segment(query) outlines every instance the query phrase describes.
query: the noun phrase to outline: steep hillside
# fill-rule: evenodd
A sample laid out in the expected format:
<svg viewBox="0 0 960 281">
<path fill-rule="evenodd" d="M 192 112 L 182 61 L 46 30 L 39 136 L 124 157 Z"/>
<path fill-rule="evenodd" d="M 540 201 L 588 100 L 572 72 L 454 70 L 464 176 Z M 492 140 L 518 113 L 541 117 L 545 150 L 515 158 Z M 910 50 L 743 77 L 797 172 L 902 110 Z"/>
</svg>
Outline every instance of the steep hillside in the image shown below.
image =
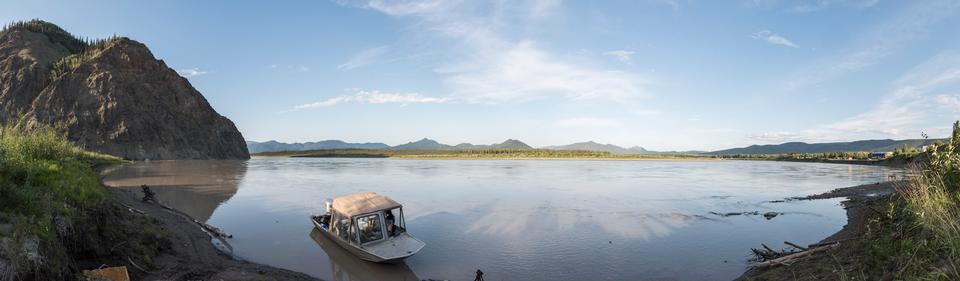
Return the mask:
<svg viewBox="0 0 960 281">
<path fill-rule="evenodd" d="M 123 37 L 87 42 L 78 40 L 55 25 L 37 20 L 12 24 L 0 33 L 0 118 L 0 122 L 13 123 L 28 129 L 44 124 L 53 124 L 64 127 L 70 140 L 87 149 L 130 159 L 245 159 L 249 157 L 243 137 L 230 120 L 218 114 L 198 91 L 161 60 L 156 59 L 144 44 Z"/>
</svg>

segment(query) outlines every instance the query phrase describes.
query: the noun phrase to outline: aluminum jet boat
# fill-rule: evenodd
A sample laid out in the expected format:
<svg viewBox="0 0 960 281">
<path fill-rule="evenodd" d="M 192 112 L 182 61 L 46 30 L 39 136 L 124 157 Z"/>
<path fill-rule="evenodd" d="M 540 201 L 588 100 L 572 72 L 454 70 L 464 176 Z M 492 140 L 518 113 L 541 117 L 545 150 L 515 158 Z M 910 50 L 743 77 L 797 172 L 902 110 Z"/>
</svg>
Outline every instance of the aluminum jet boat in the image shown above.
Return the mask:
<svg viewBox="0 0 960 281">
<path fill-rule="evenodd" d="M 325 204 L 325 214 L 311 216 L 311 220 L 322 233 L 340 246 L 361 259 L 373 262 L 384 263 L 398 262 L 417 253 L 424 247 L 425 243 L 407 233 L 404 218 L 402 205 L 388 197 L 371 192 L 366 192 L 337 197 Z"/>
</svg>

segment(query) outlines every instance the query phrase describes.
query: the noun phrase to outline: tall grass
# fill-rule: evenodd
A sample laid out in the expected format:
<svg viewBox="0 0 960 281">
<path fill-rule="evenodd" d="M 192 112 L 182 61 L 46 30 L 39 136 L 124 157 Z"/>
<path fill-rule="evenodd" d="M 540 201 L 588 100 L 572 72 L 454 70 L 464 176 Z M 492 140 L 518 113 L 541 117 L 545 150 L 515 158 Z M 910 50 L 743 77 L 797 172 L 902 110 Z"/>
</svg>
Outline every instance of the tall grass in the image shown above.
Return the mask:
<svg viewBox="0 0 960 281">
<path fill-rule="evenodd" d="M 904 268 L 927 269 L 913 271 L 914 277 L 924 279 L 939 279 L 946 278 L 956 280 L 960 279 L 960 121 L 954 124 L 953 136 L 948 144 L 937 145 L 931 150 L 929 163 L 924 167 L 914 167 L 919 172 L 906 185 L 900 188 L 900 193 L 905 203 L 904 207 L 909 216 L 908 224 L 915 229 L 910 238 L 914 240 L 916 249 L 908 249 L 923 256 L 918 258 L 914 257 L 902 262 Z"/>
<path fill-rule="evenodd" d="M 3 213 L 6 220 L 13 220 L 19 229 L 44 239 L 51 237 L 50 217 L 61 212 L 67 212 L 75 207 L 82 208 L 99 204 L 106 196 L 106 191 L 91 168 L 92 164 L 108 162 L 120 162 L 119 158 L 86 151 L 70 143 L 66 137 L 55 128 L 46 126 L 27 131 L 13 126 L 0 127 L 0 213 Z"/>
</svg>

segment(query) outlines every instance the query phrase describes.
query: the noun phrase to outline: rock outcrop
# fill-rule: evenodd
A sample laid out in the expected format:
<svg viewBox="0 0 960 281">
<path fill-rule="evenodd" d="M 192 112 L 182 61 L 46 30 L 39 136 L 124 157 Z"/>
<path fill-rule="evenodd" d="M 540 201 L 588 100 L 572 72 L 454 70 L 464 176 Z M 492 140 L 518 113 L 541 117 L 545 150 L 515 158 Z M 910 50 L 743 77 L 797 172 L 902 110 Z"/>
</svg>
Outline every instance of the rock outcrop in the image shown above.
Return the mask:
<svg viewBox="0 0 960 281">
<path fill-rule="evenodd" d="M 156 59 L 144 44 L 122 37 L 89 43 L 78 40 L 54 25 L 39 20 L 9 27 L 0 34 L 0 122 L 17 124 L 28 129 L 43 124 L 63 126 L 71 140 L 87 149 L 130 159 L 248 159 L 249 155 L 243 137 L 230 120 L 218 114 L 198 91 L 161 60 Z"/>
</svg>

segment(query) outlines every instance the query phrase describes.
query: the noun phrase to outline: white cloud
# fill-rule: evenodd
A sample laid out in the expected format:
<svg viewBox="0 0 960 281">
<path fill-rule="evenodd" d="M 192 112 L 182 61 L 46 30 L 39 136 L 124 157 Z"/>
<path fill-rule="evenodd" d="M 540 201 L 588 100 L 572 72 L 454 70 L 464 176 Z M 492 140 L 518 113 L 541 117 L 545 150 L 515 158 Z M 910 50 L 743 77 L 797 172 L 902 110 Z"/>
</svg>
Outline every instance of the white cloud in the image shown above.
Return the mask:
<svg viewBox="0 0 960 281">
<path fill-rule="evenodd" d="M 934 134 L 946 132 L 946 127 L 960 115 L 960 52 L 954 51 L 934 56 L 924 63 L 909 71 L 894 83 L 894 89 L 868 111 L 834 122 L 819 125 L 813 128 L 796 132 L 786 132 L 768 133 L 747 136 L 756 140 L 781 141 L 795 140 L 818 141 L 839 141 L 870 138 L 919 138 L 921 132 Z"/>
<path fill-rule="evenodd" d="M 366 7 L 394 16 L 402 16 L 417 15 L 437 13 L 443 11 L 453 4 L 454 1 L 442 0 L 405 1 L 373 0 L 366 2 Z"/>
<path fill-rule="evenodd" d="M 584 117 L 578 117 L 574 118 L 561 119 L 556 121 L 551 124 L 553 127 L 564 128 L 604 128 L 617 127 L 621 125 L 617 120 L 604 118 Z"/>
<path fill-rule="evenodd" d="M 632 57 L 632 55 L 636 53 L 634 51 L 622 50 L 616 50 L 612 51 L 609 51 L 602 54 L 614 57 L 622 62 L 627 63 L 631 63 Z"/>
<path fill-rule="evenodd" d="M 299 105 L 294 107 L 294 110 L 309 109 L 316 109 L 330 107 L 340 104 L 353 102 L 354 103 L 378 104 L 395 103 L 405 105 L 419 103 L 443 103 L 451 101 L 447 98 L 440 98 L 423 96 L 418 93 L 397 93 L 381 92 L 377 90 L 370 91 L 355 89 L 355 93 L 350 95 L 343 95 L 316 102 Z"/>
<path fill-rule="evenodd" d="M 780 45 L 794 48 L 798 48 L 800 47 L 788 39 L 779 35 L 768 30 L 763 30 L 753 34 L 751 38 L 763 40 L 771 44 Z"/>
<path fill-rule="evenodd" d="M 389 46 L 382 46 L 364 50 L 358 53 L 353 56 L 346 62 L 337 66 L 337 69 L 344 70 L 349 70 L 369 65 L 375 62 L 379 58 L 383 55 L 389 50 Z"/>
<path fill-rule="evenodd" d="M 353 96 L 338 96 L 336 97 L 321 101 L 310 103 L 299 105 L 294 108 L 298 110 L 301 109 L 315 109 L 329 107 L 345 102 L 353 101 Z"/>
<path fill-rule="evenodd" d="M 448 76 L 445 82 L 455 96 L 469 102 L 484 103 L 496 103 L 524 101 L 557 97 L 576 100 L 626 101 L 643 95 L 641 87 L 645 80 L 631 73 L 590 68 L 568 63 L 537 47 L 533 42 L 525 41 L 495 52 L 487 53 L 485 58 L 469 62 L 444 70 Z"/>
<path fill-rule="evenodd" d="M 202 71 L 198 68 L 190 68 L 188 69 L 182 69 L 176 72 L 181 75 L 181 76 L 189 78 L 189 77 L 193 77 L 208 74 L 208 72 L 206 71 Z"/>
<path fill-rule="evenodd" d="M 451 98 L 468 102 L 493 104 L 555 98 L 578 100 L 623 101 L 645 96 L 642 87 L 648 81 L 637 74 L 604 69 L 596 64 L 558 54 L 532 40 L 503 35 L 502 29 L 516 29 L 520 26 L 535 24 L 539 16 L 559 9 L 560 1 L 538 0 L 522 2 L 521 9 L 503 8 L 504 3 L 445 1 L 387 1 L 372 0 L 356 6 L 373 9 L 389 15 L 412 18 L 418 21 L 413 27 L 418 29 L 418 34 L 436 35 L 451 42 L 440 42 L 435 44 L 454 43 L 455 47 L 450 49 L 450 63 L 439 65 L 434 70 L 442 76 L 443 84 L 451 94 Z M 478 5 L 494 5 L 488 9 L 477 8 Z M 477 11 L 490 11 L 489 14 L 477 14 Z"/>
</svg>

